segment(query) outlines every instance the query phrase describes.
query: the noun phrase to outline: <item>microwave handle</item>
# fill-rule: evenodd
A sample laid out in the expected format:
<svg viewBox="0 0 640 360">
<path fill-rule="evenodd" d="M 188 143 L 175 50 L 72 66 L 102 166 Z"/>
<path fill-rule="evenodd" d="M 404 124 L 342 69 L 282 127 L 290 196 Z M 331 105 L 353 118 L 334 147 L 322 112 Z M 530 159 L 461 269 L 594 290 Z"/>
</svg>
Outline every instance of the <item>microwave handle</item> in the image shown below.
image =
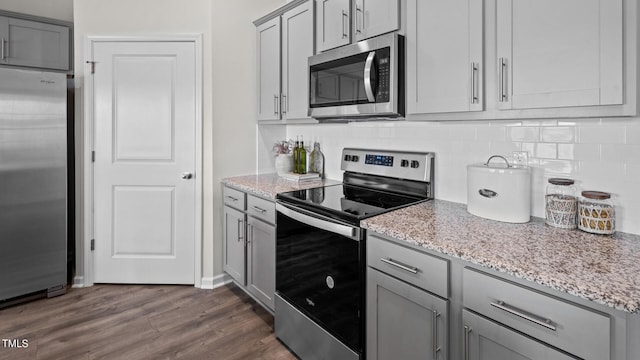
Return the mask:
<svg viewBox="0 0 640 360">
<path fill-rule="evenodd" d="M 375 51 L 371 51 L 368 55 L 365 63 L 364 72 L 364 86 L 368 101 L 371 102 L 375 102 L 375 95 L 373 91 L 373 87 L 371 81 L 371 73 L 375 56 Z"/>
</svg>

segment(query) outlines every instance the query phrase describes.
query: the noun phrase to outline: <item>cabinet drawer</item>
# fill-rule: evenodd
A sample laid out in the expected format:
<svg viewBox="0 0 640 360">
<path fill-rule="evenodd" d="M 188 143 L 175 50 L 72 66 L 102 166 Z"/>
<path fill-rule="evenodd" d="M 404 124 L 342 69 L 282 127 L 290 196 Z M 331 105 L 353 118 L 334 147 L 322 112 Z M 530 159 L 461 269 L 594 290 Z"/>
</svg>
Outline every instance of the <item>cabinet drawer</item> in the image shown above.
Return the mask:
<svg viewBox="0 0 640 360">
<path fill-rule="evenodd" d="M 245 209 L 245 199 L 246 195 L 244 192 L 231 188 L 225 186 L 223 189 L 223 194 L 224 204 L 235 208 L 244 211 Z"/>
<path fill-rule="evenodd" d="M 275 208 L 275 202 L 263 199 L 252 195 L 248 195 L 247 206 L 247 214 L 254 217 L 265 221 L 270 223 L 275 224 L 276 211 Z"/>
<path fill-rule="evenodd" d="M 610 320 L 608 316 L 516 284 L 477 271 L 466 267 L 463 273 L 463 306 L 519 331 L 587 360 L 610 360 Z"/>
<path fill-rule="evenodd" d="M 448 261 L 437 257 L 384 240 L 374 236 L 369 236 L 367 240 L 367 258 L 368 266 L 372 267 L 444 298 L 448 298 L 449 290 L 448 273 L 449 267 Z"/>
</svg>

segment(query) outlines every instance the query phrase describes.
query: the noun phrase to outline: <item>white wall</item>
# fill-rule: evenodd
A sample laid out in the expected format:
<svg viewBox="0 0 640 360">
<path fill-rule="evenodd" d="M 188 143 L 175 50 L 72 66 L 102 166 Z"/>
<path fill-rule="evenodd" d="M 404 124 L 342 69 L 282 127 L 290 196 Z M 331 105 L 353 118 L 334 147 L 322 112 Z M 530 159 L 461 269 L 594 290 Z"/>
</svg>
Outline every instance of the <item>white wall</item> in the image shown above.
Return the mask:
<svg viewBox="0 0 640 360">
<path fill-rule="evenodd" d="M 640 191 L 638 187 L 640 176 L 640 118 L 636 118 L 505 121 L 429 122 L 372 122 L 341 124 L 287 125 L 287 138 L 293 138 L 297 135 L 303 135 L 306 139 L 317 138 L 325 155 L 326 174 L 329 178 L 341 179 L 339 158 L 342 147 L 361 147 L 379 149 L 392 149 L 436 152 L 435 176 L 436 198 L 466 204 L 466 164 L 485 162 L 490 155 L 496 154 L 511 157 L 513 151 L 527 150 L 532 171 L 532 215 L 544 218 L 544 195 L 548 177 L 567 177 L 575 179 L 579 190 L 599 190 L 612 193 L 617 207 L 616 226 L 619 231 L 640 234 L 640 224 L 637 220 L 640 213 Z"/>
<path fill-rule="evenodd" d="M 256 60 L 255 28 L 252 21 L 284 4 L 286 0 L 187 0 L 183 1 L 171 0 L 74 0 L 76 84 L 82 84 L 84 75 L 84 41 L 86 35 L 198 33 L 203 35 L 203 199 L 203 278 L 205 282 L 222 273 L 222 208 L 220 180 L 224 177 L 256 172 L 256 131 L 255 118 Z M 79 276 L 83 274 L 82 243 L 83 239 L 79 238 L 77 264 Z M 77 121 L 82 126 L 82 118 Z"/>
<path fill-rule="evenodd" d="M 0 3 L 0 10 L 5 10 L 37 16 L 44 17 L 71 22 L 73 21 L 73 0 L 2 0 Z"/>
</svg>

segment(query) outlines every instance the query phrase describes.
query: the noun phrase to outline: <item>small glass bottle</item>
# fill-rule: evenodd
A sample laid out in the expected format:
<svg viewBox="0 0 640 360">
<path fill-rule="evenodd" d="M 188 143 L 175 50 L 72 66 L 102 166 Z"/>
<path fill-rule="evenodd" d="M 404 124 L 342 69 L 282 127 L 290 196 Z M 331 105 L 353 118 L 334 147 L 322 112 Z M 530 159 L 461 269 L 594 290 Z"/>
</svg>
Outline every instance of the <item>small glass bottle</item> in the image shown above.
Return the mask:
<svg viewBox="0 0 640 360">
<path fill-rule="evenodd" d="M 586 232 L 598 234 L 613 234 L 615 231 L 615 207 L 612 201 L 609 193 L 597 191 L 583 191 L 578 203 L 578 228 Z"/>
<path fill-rule="evenodd" d="M 301 137 L 301 138 L 299 150 L 299 164 L 298 173 L 301 174 L 306 174 L 307 172 L 307 152 L 304 146 L 304 142 L 302 136 Z"/>
<path fill-rule="evenodd" d="M 299 163 L 300 153 L 299 149 L 300 149 L 299 137 L 296 137 L 296 140 L 295 145 L 293 151 L 293 172 L 297 174 L 299 173 Z"/>
<path fill-rule="evenodd" d="M 563 178 L 550 178 L 546 189 L 545 206 L 545 216 L 546 224 L 555 227 L 567 229 L 575 229 L 577 225 L 576 223 L 577 215 L 577 204 L 576 189 L 574 185 L 574 180 Z"/>
<path fill-rule="evenodd" d="M 323 178 L 324 170 L 324 156 L 320 149 L 320 143 L 315 141 L 313 150 L 311 153 L 311 172 L 318 173 L 321 179 Z"/>
</svg>

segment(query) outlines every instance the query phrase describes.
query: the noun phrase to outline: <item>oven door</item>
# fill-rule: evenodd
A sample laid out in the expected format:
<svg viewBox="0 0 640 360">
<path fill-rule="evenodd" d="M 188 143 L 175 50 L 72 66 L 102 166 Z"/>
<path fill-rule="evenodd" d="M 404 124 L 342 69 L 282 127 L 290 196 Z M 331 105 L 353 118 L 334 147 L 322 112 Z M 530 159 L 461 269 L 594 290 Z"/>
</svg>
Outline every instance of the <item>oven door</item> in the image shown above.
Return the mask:
<svg viewBox="0 0 640 360">
<path fill-rule="evenodd" d="M 360 228 L 335 222 L 289 204 L 277 203 L 276 278 L 276 292 L 284 299 L 346 345 L 358 353 L 362 350 L 364 327 L 364 274 L 365 254 L 363 232 Z"/>
</svg>

